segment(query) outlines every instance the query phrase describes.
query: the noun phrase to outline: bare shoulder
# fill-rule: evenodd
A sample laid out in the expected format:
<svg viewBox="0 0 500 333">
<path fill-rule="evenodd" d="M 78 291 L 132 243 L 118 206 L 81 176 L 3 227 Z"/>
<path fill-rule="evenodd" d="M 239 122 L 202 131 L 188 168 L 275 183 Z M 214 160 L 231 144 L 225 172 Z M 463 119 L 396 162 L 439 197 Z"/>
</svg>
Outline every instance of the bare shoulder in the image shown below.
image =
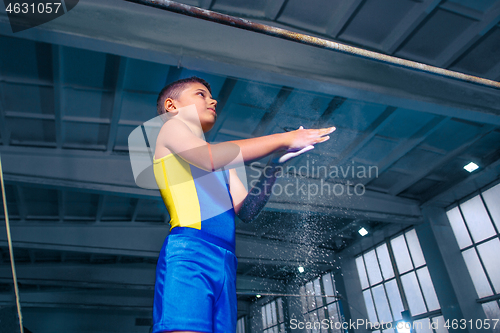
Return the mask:
<svg viewBox="0 0 500 333">
<path fill-rule="evenodd" d="M 191 133 L 191 132 L 186 124 L 180 120 L 174 119 L 170 119 L 164 123 L 161 128 L 158 136 L 158 140 L 166 144 L 168 141 L 178 137 L 184 133 Z"/>
<path fill-rule="evenodd" d="M 192 150 L 201 147 L 206 146 L 206 141 L 196 136 L 191 130 L 186 123 L 181 120 L 174 119 L 170 119 L 161 127 L 157 140 L 157 145 L 155 151 L 158 152 L 158 156 L 166 156 L 165 152 L 167 151 L 178 154 L 183 158 L 187 156 L 189 151 L 195 152 Z"/>
<path fill-rule="evenodd" d="M 167 120 L 162 126 L 160 133 L 161 134 L 162 132 L 175 131 L 189 130 L 188 126 L 182 121 L 174 118 Z"/>
<path fill-rule="evenodd" d="M 161 128 L 158 135 L 157 140 L 155 151 L 155 158 L 159 159 L 172 153 L 171 146 L 172 143 L 179 134 L 185 131 L 190 131 L 186 124 L 179 120 L 175 119 L 170 119 L 164 123 Z"/>
</svg>

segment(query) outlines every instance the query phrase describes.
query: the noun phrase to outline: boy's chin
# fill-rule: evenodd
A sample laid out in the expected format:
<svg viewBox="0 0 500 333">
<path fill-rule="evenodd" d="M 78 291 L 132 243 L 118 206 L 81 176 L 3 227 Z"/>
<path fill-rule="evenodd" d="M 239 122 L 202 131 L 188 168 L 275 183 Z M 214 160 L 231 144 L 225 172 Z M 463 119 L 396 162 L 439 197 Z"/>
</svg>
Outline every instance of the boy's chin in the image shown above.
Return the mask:
<svg viewBox="0 0 500 333">
<path fill-rule="evenodd" d="M 207 124 L 203 126 L 202 124 L 202 129 L 204 133 L 208 132 L 209 131 L 214 127 L 214 123 L 210 124 Z"/>
</svg>

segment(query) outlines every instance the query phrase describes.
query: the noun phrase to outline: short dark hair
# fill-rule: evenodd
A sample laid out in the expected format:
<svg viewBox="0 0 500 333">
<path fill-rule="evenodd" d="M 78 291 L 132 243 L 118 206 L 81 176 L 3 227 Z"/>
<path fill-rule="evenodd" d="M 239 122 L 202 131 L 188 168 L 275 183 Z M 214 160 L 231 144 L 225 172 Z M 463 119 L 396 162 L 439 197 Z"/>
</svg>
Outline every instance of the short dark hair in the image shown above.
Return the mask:
<svg viewBox="0 0 500 333">
<path fill-rule="evenodd" d="M 211 94 L 211 88 L 209 83 L 203 79 L 194 76 L 187 78 L 178 80 L 171 83 L 164 87 L 160 92 L 158 96 L 157 103 L 157 111 L 159 115 L 165 113 L 164 103 L 167 98 L 178 99 L 180 95 L 186 88 L 186 86 L 192 83 L 200 83 L 204 85 L 208 90 Z"/>
</svg>

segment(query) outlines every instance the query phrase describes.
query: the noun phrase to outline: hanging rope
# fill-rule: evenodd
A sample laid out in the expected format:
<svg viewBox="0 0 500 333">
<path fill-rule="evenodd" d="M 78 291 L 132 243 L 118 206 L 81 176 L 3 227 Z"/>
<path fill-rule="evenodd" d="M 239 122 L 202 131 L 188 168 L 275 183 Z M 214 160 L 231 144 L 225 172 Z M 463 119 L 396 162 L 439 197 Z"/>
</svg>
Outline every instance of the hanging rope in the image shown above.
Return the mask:
<svg viewBox="0 0 500 333">
<path fill-rule="evenodd" d="M 22 322 L 22 316 L 20 303 L 19 292 L 15 267 L 13 251 L 9 220 L 8 216 L 7 203 L 5 191 L 4 181 L 1 160 L 1 154 L 0 156 L 0 179 L 2 195 L 5 219 L 9 251 L 10 255 L 10 259 L 14 285 L 16 302 L 19 321 L 20 328 L 20 332 L 24 333 Z"/>
</svg>

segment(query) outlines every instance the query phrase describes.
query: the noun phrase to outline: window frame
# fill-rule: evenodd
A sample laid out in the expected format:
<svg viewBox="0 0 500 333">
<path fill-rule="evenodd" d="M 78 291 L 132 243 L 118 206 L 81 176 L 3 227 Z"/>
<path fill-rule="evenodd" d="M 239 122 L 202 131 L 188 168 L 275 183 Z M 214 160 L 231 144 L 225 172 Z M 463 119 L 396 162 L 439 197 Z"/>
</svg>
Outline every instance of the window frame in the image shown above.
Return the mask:
<svg viewBox="0 0 500 333">
<path fill-rule="evenodd" d="M 480 297 L 478 287 L 473 279 L 473 284 L 478 294 L 476 301 L 484 307 L 496 302 L 496 306 L 500 308 L 500 288 L 496 288 L 484 263 L 484 261 L 479 251 L 478 247 L 482 245 L 493 241 L 496 239 L 500 242 L 500 229 L 497 225 L 500 221 L 495 221 L 486 201 L 484 197 L 484 193 L 496 187 L 500 187 L 500 183 L 497 182 L 496 184 L 484 187 L 484 188 L 474 192 L 460 200 L 457 201 L 445 209 L 446 214 L 451 226 L 452 222 L 448 214 L 453 209 L 457 208 L 468 236 L 470 240 L 471 244 L 463 247 L 458 246 L 463 259 L 467 267 L 469 275 L 472 276 L 467 265 L 467 262 L 464 256 L 464 252 L 471 250 L 473 250 L 478 259 L 485 277 L 492 292 L 492 295 L 481 296 Z M 462 205 L 475 198 L 479 198 L 486 212 L 495 234 L 478 241 L 475 241 L 463 211 Z M 453 228 L 453 233 L 458 243 L 458 239 Z"/>
<path fill-rule="evenodd" d="M 418 285 L 418 289 L 426 310 L 425 312 L 417 314 L 411 314 L 411 318 L 412 322 L 427 318 L 431 321 L 436 320 L 440 317 L 443 317 L 440 304 L 435 291 L 434 283 L 431 281 L 439 308 L 431 310 L 429 309 L 428 300 L 424 293 L 422 284 L 419 277 L 418 271 L 424 268 L 428 268 L 427 263 L 424 256 L 425 263 L 417 266 L 408 241 L 407 234 L 414 231 L 418 241 L 418 236 L 414 227 L 409 227 L 399 232 L 354 256 L 356 261 L 361 258 L 365 276 L 368 286 L 363 288 L 358 264 L 356 263 L 361 288 L 363 295 L 367 290 L 371 299 L 372 310 L 375 314 L 378 323 L 382 321 L 379 314 L 372 289 L 381 286 L 384 291 L 392 320 L 392 328 L 396 328 L 397 324 L 403 320 L 403 318 L 399 319 L 395 315 L 387 289 L 386 284 L 395 280 L 403 310 L 408 310 L 411 308 L 409 304 L 405 289 L 401 278 L 409 275 L 413 273 Z M 392 241 L 403 236 L 404 243 L 408 252 L 412 268 L 402 273 L 399 272 L 399 269 L 392 245 Z M 372 284 L 365 260 L 365 255 L 373 251 L 375 256 L 381 280 Z M 392 268 L 392 277 L 385 278 L 379 258 L 378 249 L 385 244 L 388 253 Z M 386 325 L 382 327 L 373 326 L 371 329 L 374 333 L 386 329 L 389 322 L 383 321 Z M 365 304 L 368 314 L 370 311 L 365 300 Z M 420 252 L 421 246 L 419 240 Z"/>
</svg>

